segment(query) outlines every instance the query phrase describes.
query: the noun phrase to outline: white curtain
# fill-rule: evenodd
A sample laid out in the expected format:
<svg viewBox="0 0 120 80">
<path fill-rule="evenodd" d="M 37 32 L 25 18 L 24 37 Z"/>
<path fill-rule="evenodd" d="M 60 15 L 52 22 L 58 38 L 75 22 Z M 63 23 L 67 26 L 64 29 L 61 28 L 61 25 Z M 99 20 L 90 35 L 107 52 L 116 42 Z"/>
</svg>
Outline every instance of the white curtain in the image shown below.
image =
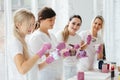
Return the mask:
<svg viewBox="0 0 120 80">
<path fill-rule="evenodd" d="M 115 27 L 114 31 L 115 29 L 114 33 L 115 37 L 113 38 L 115 38 L 114 42 L 115 44 L 115 48 L 114 53 L 116 53 L 116 58 L 119 63 L 120 63 L 120 56 L 119 58 L 120 54 L 120 0 L 116 0 L 114 1 L 115 3 L 115 20 L 114 18 L 115 22 L 115 26 L 114 29 Z M 119 64 L 119 66 L 120 66 L 120 65 Z"/>
<path fill-rule="evenodd" d="M 104 31 L 105 29 L 104 34 L 106 35 L 104 35 L 106 50 L 106 56 L 108 61 L 115 61 L 116 63 L 117 59 L 116 57 L 119 56 L 120 50 L 120 44 L 119 46 L 120 42 L 120 35 L 119 37 L 120 33 L 120 26 L 119 28 L 120 24 L 120 0 L 103 0 L 103 13 L 105 20 L 105 24 Z"/>
<path fill-rule="evenodd" d="M 4 18 L 5 26 L 5 33 L 6 31 L 5 36 L 5 80 L 9 80 L 9 75 L 8 77 L 9 72 L 8 74 L 9 70 L 8 72 L 9 65 L 8 67 L 9 63 L 8 65 L 8 60 L 9 56 L 8 56 L 10 53 L 10 44 L 9 46 L 11 39 L 11 38 L 12 24 L 11 26 L 12 22 L 12 9 L 11 4 L 12 6 L 11 0 L 4 0 L 4 16 L 5 20 Z"/>
</svg>

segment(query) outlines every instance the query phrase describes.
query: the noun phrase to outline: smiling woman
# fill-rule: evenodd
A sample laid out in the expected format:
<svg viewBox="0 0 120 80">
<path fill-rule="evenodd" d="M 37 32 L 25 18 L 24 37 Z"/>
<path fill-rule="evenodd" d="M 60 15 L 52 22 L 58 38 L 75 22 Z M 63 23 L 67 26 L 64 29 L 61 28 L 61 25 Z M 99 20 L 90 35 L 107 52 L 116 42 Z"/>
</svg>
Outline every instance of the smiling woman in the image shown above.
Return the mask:
<svg viewBox="0 0 120 80">
<path fill-rule="evenodd" d="M 39 11 L 43 6 L 47 6 L 51 7 L 55 10 L 56 14 L 56 18 L 54 30 L 53 34 L 63 29 L 70 16 L 74 14 L 80 14 L 83 20 L 82 27 L 81 25 L 80 31 L 85 30 L 89 28 L 92 17 L 99 14 L 102 15 L 105 19 L 104 39 L 105 43 L 106 55 L 106 59 L 112 61 L 118 61 L 117 63 L 119 67 L 120 65 L 120 64 L 118 64 L 120 62 L 119 57 L 120 47 L 119 42 L 120 44 L 120 38 L 119 33 L 120 27 L 118 27 L 120 24 L 120 17 L 119 19 L 120 13 L 120 8 L 119 10 L 120 4 L 120 0 L 81 0 L 75 0 L 77 1 L 71 0 L 64 0 L 66 1 L 58 0 L 0 0 L 0 65 L 3 65 L 1 66 L 0 67 L 0 76 L 1 80 L 5 80 L 6 77 L 6 80 L 10 80 L 9 78 L 15 76 L 11 76 L 9 69 L 10 66 L 7 64 L 11 64 L 8 62 L 4 62 L 8 60 L 9 57 L 5 56 L 11 54 L 11 46 L 8 44 L 12 42 L 11 41 L 12 37 L 11 38 L 12 26 L 12 15 L 14 11 L 20 8 L 26 8 L 30 10 L 34 13 L 38 13 L 38 9 Z M 93 37 L 92 41 L 95 42 L 97 41 Z M 4 70 L 4 68 L 6 68 L 6 75 Z M 28 30 L 28 32 L 31 32 L 31 30 Z M 117 59 L 116 56 L 118 57 L 118 60 L 115 59 Z M 5 1 L 5 6 L 4 4 Z M 35 24 L 30 24 L 33 25 Z M 7 44 L 6 42 L 7 40 Z M 5 60 L 6 58 L 7 60 Z M 52 25 L 51 26 L 52 28 Z"/>
</svg>

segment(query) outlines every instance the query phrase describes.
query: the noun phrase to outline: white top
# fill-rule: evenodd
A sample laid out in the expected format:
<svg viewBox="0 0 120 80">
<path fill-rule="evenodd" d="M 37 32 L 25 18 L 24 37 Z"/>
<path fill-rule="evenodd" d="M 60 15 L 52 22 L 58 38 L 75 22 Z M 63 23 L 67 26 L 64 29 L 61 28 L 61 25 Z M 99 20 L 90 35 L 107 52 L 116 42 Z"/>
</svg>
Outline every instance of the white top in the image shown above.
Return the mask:
<svg viewBox="0 0 120 80">
<path fill-rule="evenodd" d="M 66 43 L 67 47 L 69 44 L 80 44 L 81 40 L 80 36 L 76 33 L 77 34 L 73 36 L 69 35 L 68 41 Z M 75 56 L 68 56 L 70 57 L 66 57 L 63 62 L 64 62 L 64 65 L 69 66 L 75 66 L 77 62 L 77 60 Z M 57 39 L 59 42 L 63 41 L 62 32 L 58 32 L 56 35 Z"/>
<path fill-rule="evenodd" d="M 99 44 L 103 44 L 103 40 L 102 40 L 101 36 L 97 35 L 99 36 L 97 38 L 93 37 L 92 36 L 92 41 L 91 42 L 87 47 L 85 50 L 87 53 L 88 59 L 89 63 L 88 61 L 89 65 L 89 69 L 93 69 L 94 61 L 94 60 L 98 58 L 94 56 L 96 56 L 96 53 L 95 46 Z M 81 31 L 79 35 L 81 36 L 81 37 L 83 41 L 86 41 L 88 35 L 91 34 L 90 31 L 82 31 L 82 33 Z M 82 64 L 84 62 L 80 63 Z M 82 66 L 83 65 L 81 65 L 81 66 Z"/>
<path fill-rule="evenodd" d="M 57 40 L 53 34 L 49 32 L 50 37 L 44 33 L 42 32 L 38 29 L 39 30 L 34 31 L 32 35 L 31 34 L 31 38 L 29 42 L 30 42 L 30 44 L 31 54 L 35 54 L 42 46 L 44 43 L 51 43 L 52 47 L 52 49 L 56 49 L 55 48 L 58 43 L 57 44 Z M 49 65 L 42 69 L 42 70 L 47 71 L 56 71 L 60 70 L 61 66 L 58 64 L 62 64 L 60 63 L 62 62 L 60 58 L 59 60 L 57 60 L 49 64 Z"/>
<path fill-rule="evenodd" d="M 30 70 L 28 73 L 27 78 L 28 76 L 28 80 L 38 80 L 38 76 L 37 72 L 39 71 L 38 63 L 42 62 L 42 60 L 40 58 Z M 25 38 L 26 44 L 27 42 L 29 56 L 30 58 L 34 56 L 36 53 L 35 54 L 31 54 L 30 41 L 30 39 L 32 34 L 28 35 L 27 34 Z"/>
<path fill-rule="evenodd" d="M 19 73 L 14 61 L 14 57 L 18 54 L 23 54 L 23 47 L 21 43 L 18 39 L 14 38 L 11 46 L 12 47 L 11 50 L 12 48 L 11 52 L 12 50 L 11 55 L 10 53 L 8 58 L 10 59 L 8 66 L 9 64 L 8 68 L 9 66 L 9 79 L 12 80 L 27 80 L 27 74 L 23 75 Z"/>
<path fill-rule="evenodd" d="M 9 69 L 10 78 L 9 76 L 10 80 L 38 80 L 37 71 L 39 70 L 37 62 L 36 63 L 27 73 L 23 75 L 19 73 L 16 66 L 14 62 L 14 57 L 18 54 L 23 54 L 23 47 L 21 42 L 16 38 L 15 37 L 13 41 L 12 39 L 12 46 L 11 44 L 12 49 L 10 53 L 11 53 L 10 56 L 11 59 L 9 60 L 12 61 L 8 64 L 10 64 Z M 29 54 L 30 58 L 31 57 L 34 56 Z M 29 53 L 29 49 L 28 47 L 28 51 Z"/>
</svg>

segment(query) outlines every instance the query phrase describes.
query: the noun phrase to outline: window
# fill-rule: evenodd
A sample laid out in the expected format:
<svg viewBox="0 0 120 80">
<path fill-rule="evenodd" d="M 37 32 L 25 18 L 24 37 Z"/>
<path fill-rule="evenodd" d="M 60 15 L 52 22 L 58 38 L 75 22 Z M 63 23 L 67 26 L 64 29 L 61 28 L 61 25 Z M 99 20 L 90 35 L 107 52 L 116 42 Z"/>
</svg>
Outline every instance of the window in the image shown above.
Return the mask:
<svg viewBox="0 0 120 80">
<path fill-rule="evenodd" d="M 31 4 L 31 0 L 12 0 L 12 10 L 15 10 L 21 8 L 29 8 L 30 10 Z"/>
<path fill-rule="evenodd" d="M 4 0 L 0 0 L 0 65 L 3 65 L 1 66 L 0 67 L 0 76 L 1 80 L 5 80 L 5 50 L 4 46 L 5 42 L 5 31 L 4 27 L 5 29 L 4 24 L 4 9 L 3 11 L 4 7 Z"/>
</svg>

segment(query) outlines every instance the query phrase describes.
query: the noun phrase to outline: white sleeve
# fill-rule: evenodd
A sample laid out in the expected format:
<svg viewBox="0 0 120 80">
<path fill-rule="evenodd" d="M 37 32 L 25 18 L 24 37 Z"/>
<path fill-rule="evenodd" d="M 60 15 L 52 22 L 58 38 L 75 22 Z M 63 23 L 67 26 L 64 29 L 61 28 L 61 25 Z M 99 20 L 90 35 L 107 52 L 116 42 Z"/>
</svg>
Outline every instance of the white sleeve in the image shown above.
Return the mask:
<svg viewBox="0 0 120 80">
<path fill-rule="evenodd" d="M 64 41 L 63 40 L 62 32 L 58 32 L 55 36 L 56 36 L 58 42 Z"/>
<path fill-rule="evenodd" d="M 99 43 L 104 44 L 102 36 L 98 35 Z"/>
<path fill-rule="evenodd" d="M 79 34 L 81 38 L 82 41 L 86 41 L 87 33 L 87 31 L 81 31 Z"/>
<path fill-rule="evenodd" d="M 52 47 L 52 48 L 56 48 L 57 44 L 59 43 L 55 35 L 51 33 L 50 32 L 51 37 L 52 41 L 51 39 Z"/>
<path fill-rule="evenodd" d="M 29 41 L 29 46 L 31 50 L 31 53 L 30 54 L 34 55 L 40 50 L 38 49 L 42 49 L 41 48 L 44 43 L 41 38 L 40 36 L 35 36 L 31 37 L 31 39 Z M 40 58 L 37 62 L 37 64 L 39 64 L 45 61 L 46 57 L 47 56 L 43 55 L 42 58 Z"/>
<path fill-rule="evenodd" d="M 35 36 L 31 37 L 31 39 L 29 41 L 29 46 L 33 54 L 36 54 L 37 52 L 41 47 L 43 43 L 43 42 L 40 36 Z"/>
<path fill-rule="evenodd" d="M 18 39 L 15 38 L 12 42 L 12 46 L 11 44 L 12 49 L 11 52 L 12 50 L 11 55 L 12 53 L 12 57 L 13 59 L 15 55 L 19 54 L 23 54 L 23 47 L 21 43 Z"/>
</svg>

